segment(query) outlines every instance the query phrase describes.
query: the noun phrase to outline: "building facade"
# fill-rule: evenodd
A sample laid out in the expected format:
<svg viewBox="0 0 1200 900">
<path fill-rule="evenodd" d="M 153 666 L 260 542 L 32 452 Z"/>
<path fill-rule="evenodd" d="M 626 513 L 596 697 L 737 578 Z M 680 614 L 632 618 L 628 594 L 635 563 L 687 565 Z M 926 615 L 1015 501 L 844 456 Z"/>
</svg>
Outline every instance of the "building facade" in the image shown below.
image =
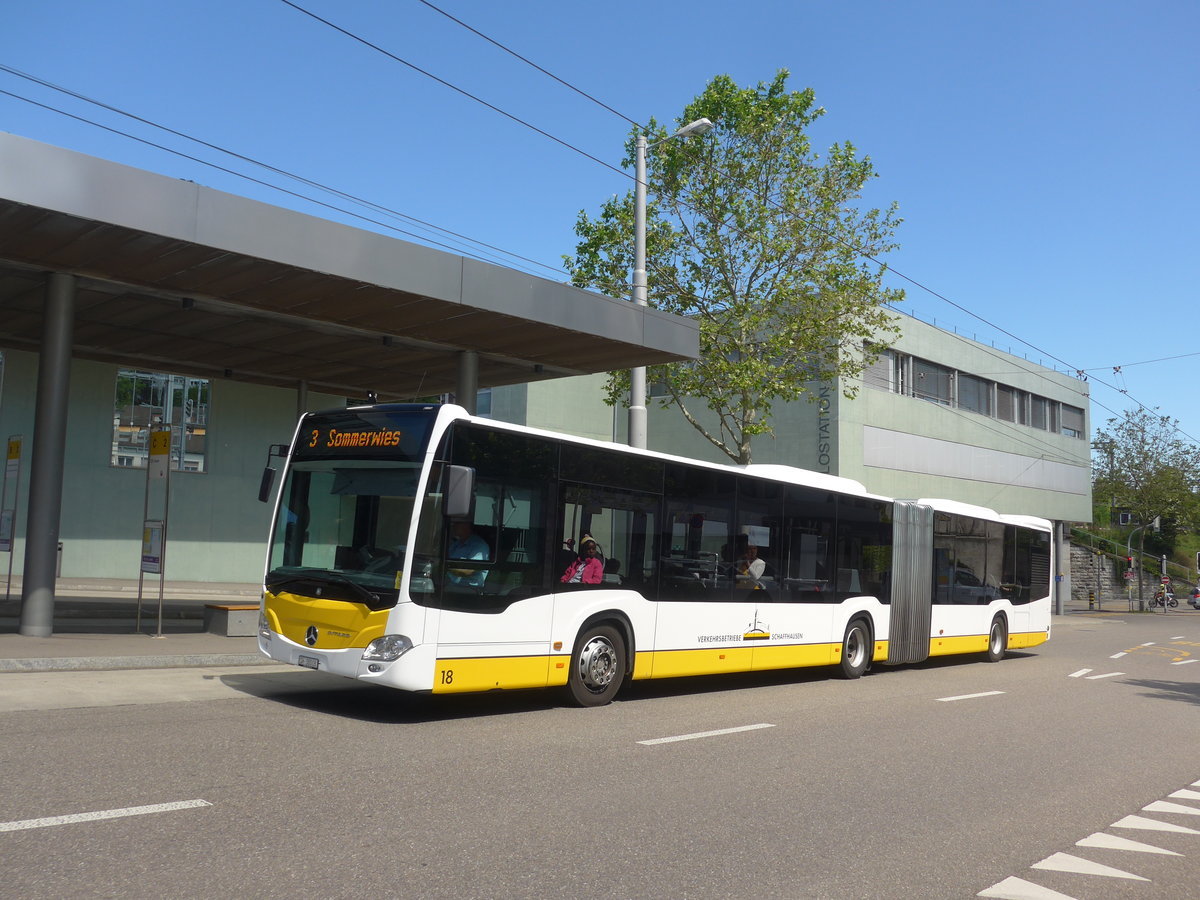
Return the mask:
<svg viewBox="0 0 1200 900">
<path fill-rule="evenodd" d="M 1089 385 L 1084 381 L 907 316 L 896 317 L 902 333 L 860 379 L 814 384 L 812 401 L 778 405 L 773 410 L 774 435 L 754 438 L 753 462 L 790 465 L 854 479 L 873 492 L 897 498 L 947 498 L 1012 514 L 1035 515 L 1062 522 L 1091 521 Z M 492 393 L 493 413 L 497 418 L 594 437 L 626 440 L 625 412 L 602 403 L 603 375 L 497 389 Z M 649 448 L 719 462 L 729 461 L 673 409 L 661 409 L 652 399 L 649 405 Z"/>
</svg>

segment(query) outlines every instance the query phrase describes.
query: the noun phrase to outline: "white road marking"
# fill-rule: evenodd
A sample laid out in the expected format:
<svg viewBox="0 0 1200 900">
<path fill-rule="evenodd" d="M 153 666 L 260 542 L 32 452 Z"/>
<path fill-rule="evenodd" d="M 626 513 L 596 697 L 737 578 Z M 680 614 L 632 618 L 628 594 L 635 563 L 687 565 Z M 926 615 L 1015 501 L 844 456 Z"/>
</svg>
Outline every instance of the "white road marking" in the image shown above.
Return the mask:
<svg viewBox="0 0 1200 900">
<path fill-rule="evenodd" d="M 636 743 L 644 745 L 652 745 L 705 738 L 774 727 L 772 723 L 762 723 L 752 725 L 736 727 L 682 735 L 640 741 Z"/>
<path fill-rule="evenodd" d="M 1127 655 L 1127 651 L 1124 651 L 1111 655 L 1109 659 L 1117 659 Z"/>
<path fill-rule="evenodd" d="M 1094 670 L 1090 668 L 1083 668 L 1071 674 L 1067 677 L 1078 678 Z"/>
<path fill-rule="evenodd" d="M 1182 665 L 1186 664 L 1193 663 L 1200 661 L 1195 658 L 1189 659 L 1170 663 L 1173 665 Z"/>
<path fill-rule="evenodd" d="M 1168 797 L 1179 799 L 1185 799 L 1200 800 L 1200 792 L 1183 789 L 1172 793 Z"/>
<path fill-rule="evenodd" d="M 1188 827 L 1146 818 L 1140 816 L 1130 815 L 1114 823 L 1111 827 L 1193 834 L 1200 835 L 1200 830 L 1193 829 Z"/>
<path fill-rule="evenodd" d="M 1142 808 L 1142 811 L 1151 812 L 1160 812 L 1179 813 L 1200 816 L 1200 808 L 1192 807 L 1164 801 L 1157 801 Z"/>
<path fill-rule="evenodd" d="M 1010 877 L 981 892 L 976 896 L 984 898 L 996 898 L 996 900 L 1076 900 L 1070 896 L 1015 877 Z"/>
<path fill-rule="evenodd" d="M 210 802 L 200 799 L 74 814 L 0 823 L 0 832 L 6 832 L 125 817 L 211 806 Z"/>
<path fill-rule="evenodd" d="M 1178 635 L 1180 636 L 1175 636 L 1170 639 L 1171 640 L 1180 640 L 1184 639 L 1187 635 Z"/>
<path fill-rule="evenodd" d="M 1030 868 L 1080 874 L 1084 874 L 1133 880 L 1148 881 L 1148 879 L 1140 876 L 1065 853 L 1059 852 L 1039 862 L 1034 864 Z"/>
<path fill-rule="evenodd" d="M 1144 647 L 1154 646 L 1155 642 L 1148 642 L 1140 645 L 1138 646 Z"/>
<path fill-rule="evenodd" d="M 1095 680 L 1119 676 L 1126 673 L 1120 672 L 1112 672 L 1099 675 L 1088 676 L 1087 680 Z"/>
<path fill-rule="evenodd" d="M 1004 694 L 1004 691 L 990 691 L 984 692 L 962 695 L 948 697 L 938 698 L 938 702 L 950 702 L 962 700 L 979 698 Z"/>
<path fill-rule="evenodd" d="M 1129 839 L 1098 832 L 1076 842 L 1077 846 L 1130 851 L 1166 855 L 1182 855 L 1172 851 Z"/>
</svg>

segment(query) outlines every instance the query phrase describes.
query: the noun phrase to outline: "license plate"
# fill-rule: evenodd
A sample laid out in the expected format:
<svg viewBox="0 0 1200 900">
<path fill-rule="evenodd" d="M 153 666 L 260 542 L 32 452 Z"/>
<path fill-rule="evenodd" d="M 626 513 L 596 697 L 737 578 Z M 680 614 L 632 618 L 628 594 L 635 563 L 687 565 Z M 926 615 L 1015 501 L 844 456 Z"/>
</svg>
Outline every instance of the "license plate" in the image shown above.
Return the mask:
<svg viewBox="0 0 1200 900">
<path fill-rule="evenodd" d="M 320 660 L 314 657 L 302 655 L 298 655 L 298 663 L 300 666 L 309 668 L 315 670 L 319 668 Z"/>
</svg>

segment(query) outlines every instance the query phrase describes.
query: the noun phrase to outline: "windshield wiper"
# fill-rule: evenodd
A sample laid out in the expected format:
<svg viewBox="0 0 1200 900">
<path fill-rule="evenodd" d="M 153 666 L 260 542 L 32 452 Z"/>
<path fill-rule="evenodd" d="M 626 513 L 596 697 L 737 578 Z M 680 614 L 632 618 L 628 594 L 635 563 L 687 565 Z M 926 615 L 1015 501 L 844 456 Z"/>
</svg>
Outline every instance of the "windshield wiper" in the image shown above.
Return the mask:
<svg viewBox="0 0 1200 900">
<path fill-rule="evenodd" d="M 265 578 L 265 586 L 273 593 L 278 593 L 281 588 L 299 586 L 316 588 L 313 592 L 318 597 L 323 596 L 321 588 L 330 587 L 337 589 L 345 588 L 350 597 L 340 596 L 333 598 L 360 602 L 373 610 L 383 609 L 390 605 L 388 599 L 368 589 L 339 573 L 327 571 L 310 571 L 292 574 L 286 574 L 275 570 Z"/>
</svg>

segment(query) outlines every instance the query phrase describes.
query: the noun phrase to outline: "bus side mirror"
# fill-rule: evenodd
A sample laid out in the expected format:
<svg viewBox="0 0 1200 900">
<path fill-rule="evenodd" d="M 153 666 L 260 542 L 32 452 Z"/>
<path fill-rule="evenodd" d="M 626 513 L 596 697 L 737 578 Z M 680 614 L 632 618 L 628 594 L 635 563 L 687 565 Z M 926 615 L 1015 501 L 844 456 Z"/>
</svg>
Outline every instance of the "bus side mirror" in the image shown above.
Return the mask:
<svg viewBox="0 0 1200 900">
<path fill-rule="evenodd" d="M 264 469 L 261 479 L 258 496 L 259 502 L 269 502 L 276 469 L 270 466 L 271 457 L 286 458 L 290 445 L 282 444 L 272 444 L 268 450 L 268 464 Z"/>
<path fill-rule="evenodd" d="M 474 482 L 475 470 L 469 467 L 450 465 L 447 470 L 443 512 L 449 518 L 465 518 L 471 516 L 474 497 Z"/>
<path fill-rule="evenodd" d="M 269 500 L 274 478 L 276 471 L 273 467 L 268 466 L 263 469 L 258 496 L 259 501 L 264 503 Z"/>
</svg>

